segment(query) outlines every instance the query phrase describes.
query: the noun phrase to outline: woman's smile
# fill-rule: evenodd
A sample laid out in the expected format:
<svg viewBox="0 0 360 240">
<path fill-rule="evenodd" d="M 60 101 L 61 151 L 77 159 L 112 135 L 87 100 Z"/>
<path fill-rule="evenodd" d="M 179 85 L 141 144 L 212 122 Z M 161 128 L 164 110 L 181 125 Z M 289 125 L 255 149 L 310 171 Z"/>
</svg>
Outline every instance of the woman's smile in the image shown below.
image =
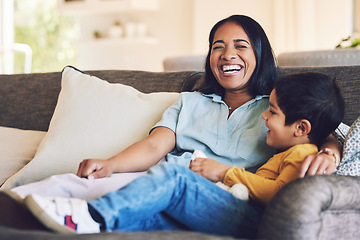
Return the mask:
<svg viewBox="0 0 360 240">
<path fill-rule="evenodd" d="M 220 68 L 222 72 L 224 75 L 225 76 L 232 76 L 240 73 L 241 70 L 243 70 L 243 66 L 242 66 L 239 64 L 225 64 L 220 67 Z"/>
</svg>

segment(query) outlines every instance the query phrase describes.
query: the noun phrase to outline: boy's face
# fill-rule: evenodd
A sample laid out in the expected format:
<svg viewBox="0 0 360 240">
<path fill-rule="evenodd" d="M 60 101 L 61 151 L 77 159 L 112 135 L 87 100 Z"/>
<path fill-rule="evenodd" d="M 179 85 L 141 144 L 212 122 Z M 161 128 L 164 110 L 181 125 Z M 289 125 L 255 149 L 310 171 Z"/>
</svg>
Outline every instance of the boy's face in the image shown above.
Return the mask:
<svg viewBox="0 0 360 240">
<path fill-rule="evenodd" d="M 281 150 L 285 150 L 290 147 L 294 145 L 293 141 L 295 137 L 295 123 L 290 125 L 285 125 L 285 116 L 284 114 L 278 105 L 277 100 L 276 93 L 275 89 L 270 93 L 269 104 L 269 109 L 262 114 L 262 116 L 265 121 L 266 127 L 270 130 L 266 134 L 267 139 L 266 140 L 267 144 L 272 147 Z"/>
</svg>

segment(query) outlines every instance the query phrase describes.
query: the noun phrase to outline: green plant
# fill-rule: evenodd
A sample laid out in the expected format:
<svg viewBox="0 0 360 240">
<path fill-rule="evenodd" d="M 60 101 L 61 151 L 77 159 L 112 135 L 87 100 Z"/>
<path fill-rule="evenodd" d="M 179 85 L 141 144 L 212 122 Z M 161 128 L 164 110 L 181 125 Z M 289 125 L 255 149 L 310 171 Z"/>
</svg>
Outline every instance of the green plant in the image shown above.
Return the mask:
<svg viewBox="0 0 360 240">
<path fill-rule="evenodd" d="M 357 48 L 355 47 L 360 46 L 360 38 L 356 38 L 348 36 L 350 37 L 343 39 L 342 40 L 336 47 L 337 48 Z"/>
</svg>

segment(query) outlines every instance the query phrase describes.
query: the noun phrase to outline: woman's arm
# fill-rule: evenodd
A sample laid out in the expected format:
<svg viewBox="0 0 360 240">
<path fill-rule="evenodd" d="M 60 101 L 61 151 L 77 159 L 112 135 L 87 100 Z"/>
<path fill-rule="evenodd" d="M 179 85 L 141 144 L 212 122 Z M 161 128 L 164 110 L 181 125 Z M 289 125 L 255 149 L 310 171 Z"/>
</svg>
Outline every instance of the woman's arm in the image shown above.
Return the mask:
<svg viewBox="0 0 360 240">
<path fill-rule="evenodd" d="M 331 134 L 323 144 L 319 150 L 323 150 L 326 148 L 330 149 L 333 154 L 331 154 L 324 152 L 320 154 L 316 155 L 310 155 L 305 158 L 300 167 L 298 175 L 300 177 L 304 177 L 305 175 L 326 174 L 330 174 L 334 173 L 337 167 L 336 159 L 341 159 L 342 146 Z"/>
<path fill-rule="evenodd" d="M 145 171 L 158 162 L 175 147 L 175 133 L 171 130 L 165 127 L 156 127 L 148 137 L 130 146 L 116 155 L 106 160 L 96 159 L 86 159 L 81 162 L 77 174 L 80 177 L 85 177 L 90 179 L 95 178 L 107 177 L 116 172 L 128 172 Z"/>
</svg>

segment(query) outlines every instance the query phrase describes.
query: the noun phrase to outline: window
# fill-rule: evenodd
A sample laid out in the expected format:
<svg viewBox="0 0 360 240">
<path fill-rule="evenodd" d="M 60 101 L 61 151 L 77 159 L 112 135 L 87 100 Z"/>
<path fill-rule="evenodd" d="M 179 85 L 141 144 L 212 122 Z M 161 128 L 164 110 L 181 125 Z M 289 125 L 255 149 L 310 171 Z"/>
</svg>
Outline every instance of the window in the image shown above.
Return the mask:
<svg viewBox="0 0 360 240">
<path fill-rule="evenodd" d="M 80 30 L 79 26 L 75 17 L 68 14 L 63 14 L 57 10 L 57 0 L 14 0 L 14 42 L 28 45 L 32 51 L 32 55 L 31 72 L 45 72 L 60 71 L 67 65 L 76 65 L 77 57 L 77 42 Z M 24 53 L 15 51 L 14 56 L 14 73 L 20 73 L 24 72 L 24 68 L 25 58 Z"/>
</svg>

